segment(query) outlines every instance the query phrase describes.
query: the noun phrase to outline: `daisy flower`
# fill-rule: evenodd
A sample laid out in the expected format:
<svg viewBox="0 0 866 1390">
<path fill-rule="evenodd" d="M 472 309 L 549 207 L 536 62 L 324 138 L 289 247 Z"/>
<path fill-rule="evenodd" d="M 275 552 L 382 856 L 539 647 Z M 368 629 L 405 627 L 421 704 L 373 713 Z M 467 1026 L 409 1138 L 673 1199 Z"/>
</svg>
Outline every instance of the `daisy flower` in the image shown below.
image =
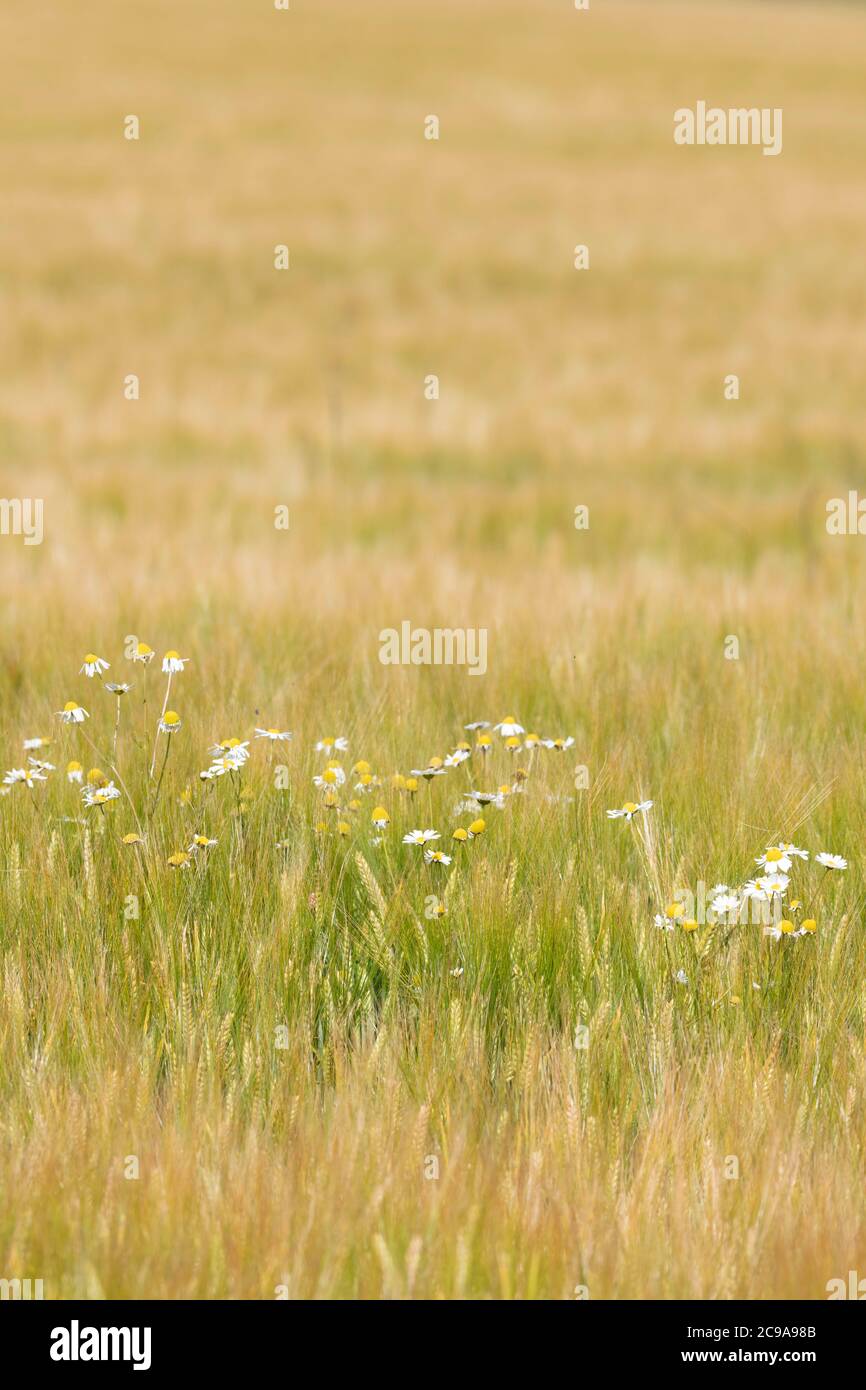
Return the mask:
<svg viewBox="0 0 866 1390">
<path fill-rule="evenodd" d="M 269 728 L 265 729 L 256 727 L 254 732 L 255 738 L 262 738 L 273 742 L 282 741 L 288 741 L 292 739 L 293 735 L 291 731 L 281 731 L 275 728 Z"/>
<path fill-rule="evenodd" d="M 69 701 L 64 706 L 63 711 L 57 712 L 59 718 L 65 723 L 80 723 L 90 716 L 88 712 L 84 709 L 75 701 Z"/>
<path fill-rule="evenodd" d="M 481 720 L 477 721 L 471 722 L 464 726 L 465 731 L 474 732 L 480 730 L 484 730 L 490 728 L 490 722 L 485 720 Z"/>
<path fill-rule="evenodd" d="M 416 845 L 420 846 L 440 838 L 439 833 L 432 829 L 417 829 L 404 836 L 402 842 L 405 844 Z"/>
<path fill-rule="evenodd" d="M 154 650 L 147 644 L 143 642 L 139 642 L 131 657 L 131 661 L 145 664 L 149 664 L 153 659 L 155 655 Z"/>
<path fill-rule="evenodd" d="M 319 740 L 315 745 L 315 751 L 326 752 L 331 753 L 333 750 L 344 751 L 348 748 L 348 742 L 346 738 L 342 737 L 329 737 Z"/>
<path fill-rule="evenodd" d="M 468 827 L 468 835 L 470 839 L 474 838 L 482 834 L 486 831 L 486 823 L 483 818 L 478 818 Z"/>
<path fill-rule="evenodd" d="M 742 895 L 744 899 L 760 902 L 764 902 L 768 901 L 769 896 L 766 890 L 761 884 L 761 880 L 749 880 L 744 886 L 742 890 Z"/>
<path fill-rule="evenodd" d="M 379 779 L 369 772 L 363 774 L 355 785 L 355 790 L 366 793 L 379 785 Z"/>
<path fill-rule="evenodd" d="M 509 752 L 515 753 L 520 751 L 522 748 L 522 743 L 520 738 L 515 736 L 511 736 L 505 739 L 505 746 Z"/>
<path fill-rule="evenodd" d="M 30 756 L 27 761 L 33 769 L 40 774 L 45 774 L 55 770 L 55 766 L 49 762 L 36 759 Z"/>
<path fill-rule="evenodd" d="M 501 791 L 491 792 L 484 792 L 473 790 L 470 795 L 476 803 L 481 806 L 493 804 L 501 807 L 503 800 Z"/>
<path fill-rule="evenodd" d="M 371 816 L 371 820 L 374 827 L 380 830 L 386 829 L 390 823 L 390 817 L 386 807 L 378 806 L 373 809 Z"/>
<path fill-rule="evenodd" d="M 129 692 L 132 688 L 132 683 L 116 682 L 104 683 L 104 688 L 111 693 L 121 696 Z"/>
<path fill-rule="evenodd" d="M 644 813 L 653 806 L 653 800 L 647 800 L 639 803 L 627 802 L 620 808 L 607 811 L 607 816 L 612 819 L 619 818 L 624 818 L 631 821 L 636 814 L 640 812 Z"/>
<path fill-rule="evenodd" d="M 809 857 L 809 851 L 797 847 L 792 844 L 783 842 L 779 842 L 776 847 L 785 855 L 789 857 L 797 857 L 807 861 Z"/>
<path fill-rule="evenodd" d="M 776 875 L 768 875 L 760 877 L 757 881 L 760 888 L 770 897 L 781 896 L 787 891 L 790 881 L 789 877 L 785 873 L 780 873 Z"/>
<path fill-rule="evenodd" d="M 174 711 L 169 710 L 160 718 L 158 727 L 160 731 L 166 734 L 171 734 L 179 730 L 182 726 L 182 721 L 179 715 Z"/>
<path fill-rule="evenodd" d="M 23 740 L 23 747 L 24 751 L 35 751 L 51 743 L 52 739 L 44 737 L 34 737 Z"/>
<path fill-rule="evenodd" d="M 84 674 L 90 678 L 100 676 L 102 671 L 109 669 L 109 663 L 100 657 L 92 653 L 85 654 L 83 665 L 78 674 Z"/>
<path fill-rule="evenodd" d="M 674 929 L 674 922 L 665 915 L 661 914 L 656 914 L 654 918 L 654 925 L 657 929 L 672 932 Z"/>
<path fill-rule="evenodd" d="M 486 734 L 479 734 L 476 744 L 477 750 L 483 754 L 488 754 L 492 748 L 492 739 L 490 735 Z"/>
<path fill-rule="evenodd" d="M 178 851 L 169 856 L 166 862 L 171 868 L 188 868 L 191 862 L 191 856 L 189 852 L 185 851 Z"/>
<path fill-rule="evenodd" d="M 524 748 L 528 750 L 534 749 L 541 741 L 540 736 L 536 733 L 529 733 L 524 740 Z"/>
<path fill-rule="evenodd" d="M 847 860 L 838 855 L 826 852 L 822 852 L 815 855 L 815 862 L 828 870 L 844 870 L 848 868 Z"/>
<path fill-rule="evenodd" d="M 32 790 L 36 782 L 47 780 L 44 774 L 33 768 L 10 769 L 4 776 L 4 784 L 10 787 L 17 784 L 23 784 Z"/>
<path fill-rule="evenodd" d="M 188 852 L 192 854 L 201 849 L 208 849 L 217 845 L 217 840 L 201 835 L 196 835 L 188 848 Z"/>
<path fill-rule="evenodd" d="M 817 928 L 817 921 L 814 919 L 806 919 L 801 923 L 800 932 L 807 934 L 812 934 L 816 932 Z"/>
<path fill-rule="evenodd" d="M 322 789 L 326 789 L 341 786 L 346 782 L 346 774 L 338 764 L 329 764 L 320 775 L 316 775 L 312 778 L 314 785 Z"/>
<path fill-rule="evenodd" d="M 180 657 L 179 653 L 173 649 L 165 653 L 162 663 L 162 672 L 170 675 L 178 672 L 182 672 L 190 659 Z"/>
<path fill-rule="evenodd" d="M 371 773 L 372 769 L 371 764 L 367 761 L 362 759 L 353 764 L 352 773 L 361 776 L 363 776 Z"/>
<path fill-rule="evenodd" d="M 85 788 L 83 792 L 83 799 L 86 807 L 103 806 L 109 802 L 120 797 L 122 793 L 115 787 L 113 782 L 109 782 L 103 786 L 92 788 Z"/>
<path fill-rule="evenodd" d="M 509 715 L 494 726 L 494 730 L 498 732 L 504 737 L 509 737 L 525 734 L 525 729 L 517 721 L 515 715 Z"/>
<path fill-rule="evenodd" d="M 462 747 L 458 747 L 444 759 L 444 766 L 448 768 L 457 767 L 471 757 L 471 750 Z"/>
<path fill-rule="evenodd" d="M 439 850 L 435 851 L 431 850 L 425 850 L 424 855 L 425 861 L 429 864 L 435 863 L 446 866 L 450 865 L 452 861 L 451 856 L 446 855 L 443 851 Z"/>
<path fill-rule="evenodd" d="M 412 769 L 412 777 L 422 777 L 429 780 L 435 776 L 441 775 L 445 775 L 446 769 L 444 766 L 444 760 L 440 757 L 434 757 L 429 760 L 426 769 Z"/>
<path fill-rule="evenodd" d="M 760 866 L 764 867 L 766 871 L 776 874 L 787 874 L 791 867 L 791 860 L 779 847 L 772 847 L 767 849 L 762 856 L 756 858 L 755 862 Z"/>
<path fill-rule="evenodd" d="M 80 762 L 74 760 L 67 763 L 66 772 L 67 778 L 70 783 L 76 782 L 80 784 L 83 780 L 83 768 Z"/>
<path fill-rule="evenodd" d="M 570 736 L 565 738 L 561 737 L 553 739 L 542 739 L 544 747 L 558 751 L 564 751 L 573 746 L 575 741 L 573 737 Z"/>
<path fill-rule="evenodd" d="M 728 917 L 739 912 L 740 902 L 738 895 L 725 891 L 716 894 L 711 900 L 711 909 L 717 917 Z"/>
<path fill-rule="evenodd" d="M 468 831 L 463 828 L 456 828 L 452 835 L 452 840 L 456 841 L 459 843 L 464 843 L 468 841 L 469 837 Z"/>
<path fill-rule="evenodd" d="M 143 843 L 143 837 L 135 832 L 132 832 L 125 835 L 121 838 L 121 843 L 129 846 Z"/>
</svg>

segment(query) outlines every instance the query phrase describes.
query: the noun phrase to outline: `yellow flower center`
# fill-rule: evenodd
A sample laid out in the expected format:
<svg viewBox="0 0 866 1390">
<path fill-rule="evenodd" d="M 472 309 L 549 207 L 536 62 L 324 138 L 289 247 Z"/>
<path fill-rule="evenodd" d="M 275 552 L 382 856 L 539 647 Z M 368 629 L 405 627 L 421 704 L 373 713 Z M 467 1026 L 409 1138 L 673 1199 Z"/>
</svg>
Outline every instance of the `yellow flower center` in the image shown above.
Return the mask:
<svg viewBox="0 0 866 1390">
<path fill-rule="evenodd" d="M 625 812 L 630 813 L 634 813 L 637 809 L 637 804 L 632 802 L 626 802 L 622 808 Z"/>
<path fill-rule="evenodd" d="M 790 934 L 795 930 L 794 923 L 790 920 L 784 919 L 779 922 L 780 931 L 785 934 Z"/>
<path fill-rule="evenodd" d="M 807 932 L 812 933 L 816 931 L 817 927 L 817 923 L 815 919 L 805 919 L 802 924 L 802 929 Z"/>
<path fill-rule="evenodd" d="M 770 863 L 779 861 L 783 856 L 781 851 L 777 848 L 771 848 L 766 851 L 766 862 Z"/>
<path fill-rule="evenodd" d="M 176 725 L 180 723 L 179 715 L 173 711 L 167 711 L 163 718 L 163 722 L 165 725 L 172 726 Z"/>
</svg>

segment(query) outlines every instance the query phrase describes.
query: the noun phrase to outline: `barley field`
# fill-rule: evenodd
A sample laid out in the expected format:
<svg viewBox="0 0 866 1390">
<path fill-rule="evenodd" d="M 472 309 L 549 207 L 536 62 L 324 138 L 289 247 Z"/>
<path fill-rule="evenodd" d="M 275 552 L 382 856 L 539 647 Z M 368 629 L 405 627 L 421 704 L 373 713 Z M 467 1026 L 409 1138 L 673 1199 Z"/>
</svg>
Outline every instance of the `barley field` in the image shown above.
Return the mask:
<svg viewBox="0 0 866 1390">
<path fill-rule="evenodd" d="M 1 493 L 45 502 L 42 544 L 0 535 L 0 742 L 0 1277 L 44 1279 L 46 1298 L 343 1299 L 816 1299 L 866 1260 L 866 944 L 863 927 L 866 850 L 866 542 L 826 531 L 827 501 L 866 487 L 866 395 L 863 388 L 866 7 L 857 4 L 610 0 L 578 13 L 567 0 L 294 0 L 288 13 L 263 0 L 71 6 L 51 0 L 4 15 L 7 79 L 0 94 Z M 675 146 L 672 112 L 700 101 L 784 109 L 784 151 Z M 486 668 L 381 663 L 380 632 L 402 625 L 487 632 Z"/>
</svg>

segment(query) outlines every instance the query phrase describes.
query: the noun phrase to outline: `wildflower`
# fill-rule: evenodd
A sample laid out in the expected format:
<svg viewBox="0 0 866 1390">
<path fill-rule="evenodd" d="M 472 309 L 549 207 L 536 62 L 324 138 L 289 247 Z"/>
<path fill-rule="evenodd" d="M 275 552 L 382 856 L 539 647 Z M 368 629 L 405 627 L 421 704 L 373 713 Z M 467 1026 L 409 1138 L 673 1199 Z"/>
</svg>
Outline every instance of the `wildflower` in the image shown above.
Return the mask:
<svg viewBox="0 0 866 1390">
<path fill-rule="evenodd" d="M 405 780 L 405 786 L 404 788 L 411 796 L 418 792 L 418 782 L 416 778 L 411 777 L 406 779 Z"/>
<path fill-rule="evenodd" d="M 440 918 L 446 915 L 447 910 L 443 902 L 437 901 L 432 910 L 432 915 L 438 918 Z"/>
<path fill-rule="evenodd" d="M 342 737 L 329 737 L 319 740 L 315 745 L 315 751 L 321 751 L 329 753 L 334 750 L 341 751 L 345 751 L 348 747 L 348 742 L 346 738 Z"/>
<path fill-rule="evenodd" d="M 122 836 L 121 842 L 125 845 L 134 845 L 143 843 L 143 839 L 139 834 L 132 832 Z"/>
<path fill-rule="evenodd" d="M 373 809 L 371 816 L 371 820 L 373 825 L 379 830 L 384 830 L 390 825 L 390 817 L 386 807 L 378 806 Z"/>
<path fill-rule="evenodd" d="M 491 751 L 492 745 L 492 739 L 490 735 L 486 734 L 480 734 L 477 740 L 476 745 L 477 750 L 483 754 L 487 754 Z"/>
<path fill-rule="evenodd" d="M 165 653 L 162 664 L 162 672 L 170 675 L 178 672 L 182 672 L 190 658 L 181 658 L 177 651 L 171 650 Z"/>
<path fill-rule="evenodd" d="M 448 768 L 457 767 L 471 757 L 471 750 L 462 747 L 458 747 L 444 759 L 444 766 Z"/>
<path fill-rule="evenodd" d="M 760 888 L 770 897 L 779 897 L 784 895 L 788 888 L 790 880 L 786 874 L 779 874 L 777 875 L 760 877 L 757 881 Z"/>
<path fill-rule="evenodd" d="M 698 923 L 696 919 L 683 919 L 680 924 L 683 930 L 689 933 L 697 929 Z"/>
<path fill-rule="evenodd" d="M 553 739 L 543 739 L 542 742 L 544 747 L 558 751 L 564 751 L 573 746 L 575 741 L 573 737 L 570 736 L 566 738 L 560 737 Z"/>
<path fill-rule="evenodd" d="M 361 775 L 359 782 L 355 784 L 355 790 L 366 793 L 379 785 L 379 779 L 369 772 Z"/>
<path fill-rule="evenodd" d="M 155 653 L 153 649 L 147 644 L 143 642 L 139 642 L 130 659 L 134 662 L 139 662 L 144 664 L 148 664 L 153 660 Z"/>
<path fill-rule="evenodd" d="M 482 720 L 469 723 L 464 726 L 466 731 L 474 732 L 480 730 L 484 730 L 491 727 L 489 721 Z"/>
<path fill-rule="evenodd" d="M 847 860 L 838 855 L 826 852 L 822 852 L 815 855 L 815 862 L 828 870 L 835 870 L 842 871 L 847 869 Z"/>
<path fill-rule="evenodd" d="M 780 842 L 776 847 L 785 855 L 789 857 L 798 857 L 804 860 L 809 859 L 809 851 L 797 847 L 789 843 Z"/>
<path fill-rule="evenodd" d="M 4 776 L 4 784 L 10 787 L 17 784 L 25 785 L 32 790 L 36 782 L 47 780 L 44 774 L 33 768 L 10 769 Z"/>
<path fill-rule="evenodd" d="M 484 792 L 473 790 L 471 796 L 477 804 L 482 806 L 493 804 L 500 806 L 502 805 L 502 797 L 501 792 Z"/>
<path fill-rule="evenodd" d="M 536 733 L 529 733 L 524 740 L 524 748 L 531 751 L 541 742 L 540 736 Z"/>
<path fill-rule="evenodd" d="M 639 803 L 627 802 L 620 808 L 607 811 L 607 816 L 612 819 L 625 817 L 630 822 L 638 812 L 645 812 L 653 806 L 652 800 L 647 800 Z"/>
<path fill-rule="evenodd" d="M 111 693 L 115 694 L 119 697 L 129 692 L 132 688 L 132 683 L 116 682 L 104 683 L 104 689 Z"/>
<path fill-rule="evenodd" d="M 801 923 L 800 931 L 807 934 L 812 934 L 816 932 L 817 928 L 817 921 L 814 919 L 806 919 Z"/>
<path fill-rule="evenodd" d="M 322 789 L 331 788 L 341 786 L 345 783 L 346 779 L 345 771 L 337 764 L 329 764 L 322 773 L 313 777 L 313 784 Z"/>
<path fill-rule="evenodd" d="M 160 731 L 166 734 L 171 734 L 179 730 L 182 726 L 182 721 L 179 716 L 175 711 L 166 711 L 164 715 L 160 718 L 158 726 Z"/>
<path fill-rule="evenodd" d="M 518 723 L 514 715 L 509 715 L 493 727 L 497 731 L 504 737 L 507 737 L 525 734 L 523 726 Z"/>
<path fill-rule="evenodd" d="M 776 874 L 787 874 L 791 867 L 791 859 L 777 847 L 773 847 L 766 850 L 762 856 L 756 858 L 755 862 L 760 866 L 764 867 L 766 871 Z"/>
<path fill-rule="evenodd" d="M 711 909 L 717 917 L 722 918 L 738 913 L 740 905 L 740 901 L 737 894 L 725 891 L 717 893 L 711 900 Z"/>
<path fill-rule="evenodd" d="M 28 738 L 23 741 L 23 747 L 24 751 L 35 751 L 53 742 L 50 738 L 36 736 L 38 737 Z"/>
<path fill-rule="evenodd" d="M 102 671 L 109 669 L 109 663 L 93 653 L 87 653 L 84 658 L 84 662 L 79 674 L 84 674 L 90 678 L 101 675 Z"/>
<path fill-rule="evenodd" d="M 115 787 L 113 782 L 109 782 L 104 785 L 93 788 L 85 788 L 83 792 L 84 805 L 88 808 L 97 806 L 101 807 L 121 796 L 119 789 Z"/>
<path fill-rule="evenodd" d="M 657 929 L 672 932 L 674 929 L 674 921 L 670 919 L 665 915 L 661 914 L 656 914 L 654 918 L 654 925 Z"/>
<path fill-rule="evenodd" d="M 411 832 L 403 837 L 403 844 L 419 845 L 423 845 L 429 842 L 440 838 L 439 833 L 432 829 L 418 829 Z"/>
<path fill-rule="evenodd" d="M 486 823 L 483 818 L 478 818 L 468 827 L 468 834 L 470 839 L 474 838 L 482 834 L 486 831 Z"/>
<path fill-rule="evenodd" d="M 29 765 L 38 773 L 43 774 L 54 771 L 56 766 L 49 762 L 36 759 L 31 756 L 27 758 Z"/>
<path fill-rule="evenodd" d="M 188 868 L 191 862 L 191 856 L 189 852 L 183 851 L 178 851 L 169 856 L 166 862 L 171 868 Z"/>
<path fill-rule="evenodd" d="M 452 835 L 452 839 L 460 843 L 464 843 L 469 839 L 468 831 L 463 828 L 456 828 Z"/>
<path fill-rule="evenodd" d="M 351 827 L 349 823 L 345 821 L 338 821 L 336 824 L 336 830 L 339 835 L 344 837 L 350 835 Z"/>
<path fill-rule="evenodd" d="M 360 760 L 352 767 L 352 773 L 360 776 L 369 775 L 372 771 L 370 763 L 365 760 Z"/>
<path fill-rule="evenodd" d="M 425 861 L 429 864 L 435 863 L 445 866 L 450 865 L 452 861 L 451 857 L 447 855 L 442 851 L 425 850 L 424 855 Z"/>
<path fill-rule="evenodd" d="M 682 985 L 688 985 L 688 978 L 684 970 L 680 969 L 677 973 L 675 977 L 676 982 Z"/>
<path fill-rule="evenodd" d="M 522 747 L 521 739 L 515 736 L 510 736 L 505 741 L 505 746 L 510 752 L 515 753 L 520 751 Z"/>
<path fill-rule="evenodd" d="M 109 780 L 100 768 L 94 767 L 89 770 L 87 776 L 87 781 L 90 786 L 95 787 L 106 786 Z"/>
<path fill-rule="evenodd" d="M 412 777 L 424 777 L 429 780 L 435 776 L 444 775 L 446 771 L 441 757 L 432 757 L 429 761 L 426 769 L 412 769 Z"/>
<path fill-rule="evenodd" d="M 293 735 L 291 731 L 281 731 L 275 728 L 267 728 L 267 729 L 256 727 L 255 734 L 255 738 L 263 738 L 273 742 L 282 741 L 288 741 L 292 739 Z"/>
<path fill-rule="evenodd" d="M 90 716 L 76 701 L 69 701 L 64 706 L 63 710 L 58 713 L 58 717 L 65 723 L 80 723 Z"/>
<path fill-rule="evenodd" d="M 83 768 L 80 762 L 73 760 L 67 763 L 66 773 L 68 781 L 71 783 L 75 782 L 80 783 L 83 781 Z"/>
<path fill-rule="evenodd" d="M 194 853 L 201 849 L 208 849 L 217 845 L 217 840 L 209 838 L 203 835 L 196 835 L 191 843 L 189 847 L 189 853 Z"/>
</svg>

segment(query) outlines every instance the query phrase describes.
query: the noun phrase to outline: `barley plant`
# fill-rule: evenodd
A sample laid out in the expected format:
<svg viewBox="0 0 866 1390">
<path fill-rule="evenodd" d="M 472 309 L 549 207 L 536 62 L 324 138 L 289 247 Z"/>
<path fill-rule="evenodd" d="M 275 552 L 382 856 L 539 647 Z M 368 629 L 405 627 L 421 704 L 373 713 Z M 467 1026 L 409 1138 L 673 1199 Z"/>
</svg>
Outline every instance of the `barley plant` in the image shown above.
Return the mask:
<svg viewBox="0 0 866 1390">
<path fill-rule="evenodd" d="M 0 227 L 4 301 L 0 417 L 4 498 L 44 499 L 43 542 L 0 536 L 3 614 L 0 680 L 0 1275 L 43 1278 L 47 1298 L 825 1298 L 827 1282 L 866 1260 L 866 944 L 864 940 L 866 541 L 827 532 L 826 503 L 866 485 L 866 401 L 862 378 L 866 12 L 847 4 L 613 3 L 580 12 L 552 0 L 292 5 L 92 5 L 86 26 L 74 5 L 11 7 L 0 156 L 8 209 Z M 785 108 L 785 150 L 678 148 L 672 110 L 699 95 Z M 402 624 L 487 633 L 487 667 L 380 662 L 380 633 Z"/>
</svg>

